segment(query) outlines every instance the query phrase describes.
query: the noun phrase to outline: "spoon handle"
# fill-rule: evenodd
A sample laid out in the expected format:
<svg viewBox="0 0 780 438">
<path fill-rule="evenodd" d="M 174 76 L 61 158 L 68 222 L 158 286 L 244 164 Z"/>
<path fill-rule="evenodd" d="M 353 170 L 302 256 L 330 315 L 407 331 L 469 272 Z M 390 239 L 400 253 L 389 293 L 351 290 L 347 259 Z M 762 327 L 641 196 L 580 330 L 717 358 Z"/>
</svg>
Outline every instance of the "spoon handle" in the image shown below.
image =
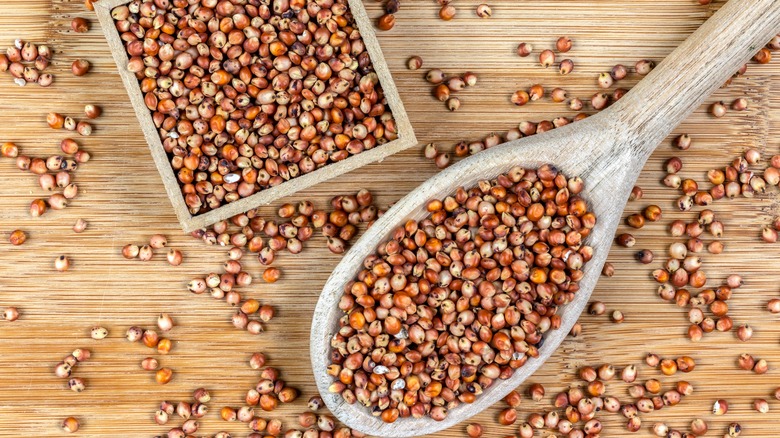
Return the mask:
<svg viewBox="0 0 780 438">
<path fill-rule="evenodd" d="M 613 106 L 611 121 L 617 129 L 634 140 L 627 143 L 636 145 L 648 156 L 671 131 L 701 104 L 708 96 L 722 85 L 780 30 L 780 0 L 730 0 L 716 13 L 669 55 L 636 86 Z"/>
</svg>

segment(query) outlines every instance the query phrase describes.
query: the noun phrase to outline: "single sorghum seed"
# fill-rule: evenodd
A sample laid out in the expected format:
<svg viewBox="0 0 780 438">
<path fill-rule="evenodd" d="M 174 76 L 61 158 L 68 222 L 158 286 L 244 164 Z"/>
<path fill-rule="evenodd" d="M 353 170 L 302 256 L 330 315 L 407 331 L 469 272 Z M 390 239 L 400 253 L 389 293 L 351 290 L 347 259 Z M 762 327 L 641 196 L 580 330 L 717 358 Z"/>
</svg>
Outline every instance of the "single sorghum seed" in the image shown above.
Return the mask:
<svg viewBox="0 0 780 438">
<path fill-rule="evenodd" d="M 530 97 L 528 93 L 524 90 L 517 90 L 511 97 L 511 102 L 516 105 L 520 106 L 524 105 L 530 101 Z"/>
<path fill-rule="evenodd" d="M 89 349 L 78 348 L 78 349 L 73 350 L 72 355 L 78 362 L 82 362 L 87 360 L 91 357 L 91 353 Z"/>
<path fill-rule="evenodd" d="M 629 196 L 629 201 L 635 201 L 641 199 L 643 196 L 643 192 L 642 188 L 638 186 L 634 186 Z"/>
<path fill-rule="evenodd" d="M 159 425 L 166 425 L 169 419 L 169 414 L 165 411 L 161 409 L 156 411 L 155 410 L 154 416 L 155 422 Z"/>
<path fill-rule="evenodd" d="M 674 141 L 676 147 L 682 150 L 686 150 L 690 148 L 692 142 L 690 136 L 687 134 L 681 134 L 681 135 L 677 137 Z"/>
<path fill-rule="evenodd" d="M 181 251 L 173 249 L 170 249 L 167 254 L 167 260 L 170 265 L 174 266 L 178 266 L 182 263 L 183 259 L 183 257 Z"/>
<path fill-rule="evenodd" d="M 773 243 L 777 242 L 778 238 L 778 231 L 768 226 L 764 226 L 762 229 L 762 238 L 765 242 L 769 243 Z"/>
<path fill-rule="evenodd" d="M 556 48 L 560 53 L 564 53 L 569 51 L 572 47 L 572 41 L 569 37 L 565 36 L 563 36 L 558 39 L 556 43 Z"/>
<path fill-rule="evenodd" d="M 662 211 L 660 207 L 656 205 L 650 205 L 643 210 L 643 214 L 646 219 L 652 222 L 655 222 L 661 219 L 662 215 Z"/>
<path fill-rule="evenodd" d="M 392 14 L 397 13 L 400 9 L 400 4 L 399 0 L 390 0 L 385 3 L 384 7 L 386 12 Z"/>
<path fill-rule="evenodd" d="M 666 161 L 665 166 L 665 171 L 669 174 L 675 174 L 682 169 L 682 160 L 677 157 L 672 157 Z"/>
<path fill-rule="evenodd" d="M 744 342 L 748 341 L 751 338 L 753 334 L 753 330 L 749 325 L 745 324 L 738 328 L 736 334 L 738 339 L 739 339 Z"/>
<path fill-rule="evenodd" d="M 82 59 L 78 59 L 73 62 L 71 67 L 72 73 L 76 76 L 82 76 L 86 75 L 89 71 L 91 67 L 90 63 L 87 61 Z"/>
<path fill-rule="evenodd" d="M 93 129 L 91 124 L 87 122 L 83 121 L 79 122 L 76 127 L 76 130 L 80 135 L 85 136 L 90 136 L 92 133 Z"/>
<path fill-rule="evenodd" d="M 637 374 L 637 370 L 636 366 L 632 364 L 624 368 L 621 374 L 622 380 L 627 383 L 632 383 L 636 380 Z"/>
<path fill-rule="evenodd" d="M 145 245 L 139 248 L 138 256 L 139 260 L 144 261 L 148 261 L 152 259 L 153 255 L 153 250 L 149 245 Z"/>
<path fill-rule="evenodd" d="M 533 401 L 537 401 L 537 402 L 542 400 L 545 394 L 545 389 L 542 384 L 534 383 L 529 387 L 528 392 L 529 396 L 531 397 Z"/>
<path fill-rule="evenodd" d="M 666 424 L 662 423 L 655 423 L 652 428 L 652 430 L 655 436 L 660 437 L 666 438 L 668 433 L 669 433 L 669 428 Z"/>
<path fill-rule="evenodd" d="M 381 30 L 387 31 L 392 29 L 395 25 L 395 16 L 392 14 L 385 14 L 380 16 L 377 22 L 377 27 Z"/>
<path fill-rule="evenodd" d="M 55 259 L 54 266 L 56 270 L 60 272 L 64 272 L 68 270 L 70 266 L 70 262 L 67 256 L 63 255 L 62 255 Z"/>
<path fill-rule="evenodd" d="M 435 144 L 433 143 L 429 143 L 425 145 L 424 150 L 424 156 L 429 159 L 434 159 L 438 154 L 439 153 Z"/>
<path fill-rule="evenodd" d="M 626 220 L 627 225 L 631 226 L 632 228 L 639 229 L 643 227 L 645 222 L 645 218 L 642 215 L 638 214 L 632 214 L 627 217 Z"/>
<path fill-rule="evenodd" d="M 86 116 L 90 119 L 95 119 L 99 117 L 102 113 L 102 109 L 98 106 L 93 104 L 89 104 L 85 106 L 84 112 Z"/>
<path fill-rule="evenodd" d="M 678 381 L 676 385 L 676 391 L 683 396 L 688 396 L 692 394 L 693 392 L 693 387 L 689 382 L 683 381 Z"/>
<path fill-rule="evenodd" d="M 615 271 L 614 267 L 611 263 L 607 262 L 604 266 L 602 270 L 602 274 L 607 277 L 611 277 L 613 276 Z"/>
<path fill-rule="evenodd" d="M 763 414 L 769 412 L 769 403 L 764 399 L 756 399 L 754 402 L 754 409 L 758 412 Z"/>
<path fill-rule="evenodd" d="M 654 255 L 652 251 L 648 249 L 643 249 L 645 250 L 638 251 L 635 255 L 636 260 L 640 262 L 640 263 L 647 264 L 652 263 L 653 259 L 654 259 Z"/>
<path fill-rule="evenodd" d="M 663 374 L 668 376 L 672 375 L 676 373 L 678 369 L 677 364 L 674 360 L 670 359 L 663 359 L 660 363 L 660 369 Z"/>
<path fill-rule="evenodd" d="M 439 12 L 439 16 L 442 20 L 447 21 L 452 20 L 455 16 L 457 11 L 455 7 L 451 4 L 447 4 L 442 7 Z"/>
<path fill-rule="evenodd" d="M 475 86 L 477 83 L 478 78 L 476 74 L 472 72 L 465 72 L 463 76 L 463 80 L 464 80 L 467 86 Z"/>
<path fill-rule="evenodd" d="M 171 350 L 172 346 L 173 346 L 170 339 L 168 339 L 162 338 L 157 344 L 157 352 L 160 354 L 168 354 Z"/>
<path fill-rule="evenodd" d="M 502 425 L 509 425 L 514 424 L 517 420 L 517 415 L 518 417 L 517 411 L 511 408 L 509 408 L 504 410 L 499 413 L 498 422 Z"/>
<path fill-rule="evenodd" d="M 86 386 L 84 380 L 80 378 L 71 378 L 68 382 L 68 388 L 75 392 L 83 392 L 86 388 Z"/>
<path fill-rule="evenodd" d="M 27 239 L 27 235 L 24 231 L 20 230 L 15 230 L 10 234 L 9 239 L 9 241 L 12 245 L 17 246 L 19 246 L 25 243 Z"/>
<path fill-rule="evenodd" d="M 86 19 L 79 17 L 72 19 L 71 28 L 74 32 L 81 33 L 85 33 L 89 31 L 89 23 Z"/>
<path fill-rule="evenodd" d="M 264 280 L 268 283 L 272 283 L 277 282 L 281 275 L 281 271 L 277 268 L 275 268 L 271 267 L 273 268 L 268 268 L 263 272 L 262 276 Z"/>
<path fill-rule="evenodd" d="M 158 334 L 153 330 L 144 330 L 143 334 L 141 339 L 146 346 L 150 348 L 156 348 L 160 338 Z"/>
<path fill-rule="evenodd" d="M 591 98 L 591 106 L 596 110 L 601 110 L 607 107 L 609 103 L 609 98 L 610 100 L 609 94 L 605 93 L 595 93 Z"/>
<path fill-rule="evenodd" d="M 20 313 L 16 307 L 7 307 L 3 312 L 2 316 L 4 320 L 11 322 L 16 321 L 19 317 Z"/>
<path fill-rule="evenodd" d="M 769 369 L 767 361 L 764 359 L 759 359 L 755 364 L 753 368 L 753 371 L 757 374 L 765 374 Z"/>
<path fill-rule="evenodd" d="M 655 379 L 649 379 L 649 380 L 645 382 L 644 386 L 647 391 L 653 394 L 656 394 L 660 392 L 661 388 L 661 383 L 659 380 Z"/>
<path fill-rule="evenodd" d="M 432 69 L 427 72 L 425 77 L 428 82 L 434 84 L 439 84 L 443 82 L 445 78 L 444 73 L 439 69 Z"/>
<path fill-rule="evenodd" d="M 254 353 L 250 358 L 250 359 L 249 363 L 251 368 L 256 370 L 261 368 L 265 365 L 266 361 L 265 355 L 262 353 Z"/>
<path fill-rule="evenodd" d="M 655 64 L 653 61 L 647 60 L 641 60 L 637 62 L 635 66 L 635 70 L 638 74 L 642 75 L 646 75 L 647 74 L 654 68 Z"/>
<path fill-rule="evenodd" d="M 705 435 L 708 430 L 708 425 L 704 420 L 700 419 L 694 419 L 691 423 L 690 427 L 692 432 L 698 436 Z"/>
<path fill-rule="evenodd" d="M 727 111 L 725 104 L 721 101 L 722 102 L 717 102 L 712 104 L 710 107 L 710 114 L 717 118 L 722 118 L 720 117 L 726 116 L 725 115 Z"/>
<path fill-rule="evenodd" d="M 550 95 L 551 95 L 551 99 L 555 102 L 561 102 L 565 101 L 567 97 L 567 93 L 564 89 L 560 88 L 557 88 L 553 89 Z"/>
<path fill-rule="evenodd" d="M 645 363 L 649 366 L 653 368 L 656 368 L 661 362 L 661 358 L 656 354 L 652 353 L 648 353 L 648 354 L 645 358 Z"/>
<path fill-rule="evenodd" d="M 603 72 L 599 74 L 597 82 L 600 87 L 605 89 L 610 88 L 613 84 L 613 80 L 612 76 L 608 73 Z"/>
<path fill-rule="evenodd" d="M 317 411 L 318 410 L 324 406 L 324 402 L 320 396 L 313 396 L 309 399 L 308 403 L 308 406 L 309 410 L 313 411 Z"/>
<path fill-rule="evenodd" d="M 592 315 L 601 315 L 605 313 L 606 312 L 606 308 L 605 304 L 599 301 L 595 301 L 590 304 L 589 309 L 589 313 Z"/>
<path fill-rule="evenodd" d="M 483 429 L 481 425 L 477 423 L 471 423 L 466 426 L 466 434 L 471 438 L 479 438 L 481 437 L 483 433 Z"/>
<path fill-rule="evenodd" d="M 93 339 L 97 340 L 101 340 L 107 337 L 108 335 L 108 331 L 106 328 L 97 326 L 93 327 L 90 331 L 90 337 Z"/>
<path fill-rule="evenodd" d="M 747 354 L 742 354 L 737 358 L 737 363 L 740 369 L 744 370 L 749 371 L 753 370 L 755 363 L 755 359 L 751 355 Z"/>
<path fill-rule="evenodd" d="M 80 426 L 79 420 L 74 417 L 69 417 L 62 421 L 61 427 L 65 432 L 70 433 L 74 433 L 78 431 Z"/>
<path fill-rule="evenodd" d="M 726 400 L 720 399 L 716 401 L 715 401 L 713 405 L 712 412 L 713 414 L 718 416 L 725 415 L 728 411 L 728 403 Z"/>
<path fill-rule="evenodd" d="M 65 119 L 63 127 L 67 130 L 71 131 L 75 131 L 77 127 L 77 123 L 75 119 L 71 117 L 65 117 Z"/>
<path fill-rule="evenodd" d="M 770 62 L 772 57 L 771 51 L 769 49 L 765 48 L 761 48 L 756 54 L 753 58 L 753 60 L 760 64 L 766 64 Z"/>
<path fill-rule="evenodd" d="M 529 90 L 528 89 L 528 94 L 531 101 L 536 101 L 540 99 L 544 96 L 544 90 L 543 86 L 539 84 L 534 84 L 536 85 L 531 86 Z"/>
<path fill-rule="evenodd" d="M 417 70 L 421 68 L 423 64 L 423 59 L 419 56 L 411 56 L 407 61 L 407 66 L 409 70 Z"/>
<path fill-rule="evenodd" d="M 158 317 L 157 324 L 160 329 L 164 332 L 170 331 L 173 327 L 173 319 L 169 314 L 165 313 L 161 313 Z"/>
<path fill-rule="evenodd" d="M 52 74 L 45 73 L 40 75 L 37 81 L 38 84 L 42 87 L 47 87 L 51 85 L 53 83 L 54 77 Z"/>
<path fill-rule="evenodd" d="M 141 363 L 141 368 L 147 371 L 154 371 L 158 369 L 159 365 L 159 363 L 157 359 L 150 357 L 146 357 L 148 358 L 143 359 Z"/>
<path fill-rule="evenodd" d="M 47 205 L 45 201 L 41 199 L 36 199 L 31 202 L 29 211 L 32 217 L 38 217 L 44 214 L 47 208 Z"/>
<path fill-rule="evenodd" d="M 476 11 L 477 16 L 481 18 L 487 18 L 491 16 L 492 15 L 492 11 L 489 5 L 483 3 L 477 6 Z"/>
<path fill-rule="evenodd" d="M 18 148 L 16 144 L 12 143 L 8 142 L 10 143 L 4 143 L 1 148 L 2 156 L 9 158 L 14 158 L 18 157 Z"/>
<path fill-rule="evenodd" d="M 555 63 L 555 53 L 551 50 L 548 49 L 541 52 L 539 56 L 539 61 L 542 67 L 547 68 Z"/>
<path fill-rule="evenodd" d="M 517 50 L 517 54 L 522 57 L 526 57 L 530 55 L 532 53 L 533 49 L 532 45 L 528 43 L 523 42 L 518 45 Z"/>
<path fill-rule="evenodd" d="M 155 377 L 155 381 L 159 384 L 164 385 L 170 382 L 173 376 L 173 371 L 169 368 L 162 368 L 156 372 Z"/>
<path fill-rule="evenodd" d="M 562 75 L 566 75 L 572 72 L 574 68 L 574 64 L 572 60 L 570 59 L 565 59 L 560 62 L 559 69 L 559 73 Z"/>
<path fill-rule="evenodd" d="M 744 111 L 748 109 L 748 103 L 747 99 L 743 98 L 738 98 L 733 101 L 731 105 L 732 109 L 736 111 Z"/>
<path fill-rule="evenodd" d="M 151 248 L 158 249 L 165 247 L 167 244 L 167 239 L 164 235 L 158 234 L 156 234 L 152 236 L 151 235 L 149 245 Z"/>
<path fill-rule="evenodd" d="M 127 340 L 131 342 L 136 342 L 142 339 L 144 332 L 140 327 L 132 326 L 127 330 L 126 335 Z"/>
<path fill-rule="evenodd" d="M 520 407 L 521 403 L 521 396 L 516 390 L 512 390 L 508 395 L 504 397 L 504 401 L 506 402 L 509 407 L 516 409 Z"/>
<path fill-rule="evenodd" d="M 443 102 L 449 99 L 451 92 L 449 87 L 445 84 L 439 84 L 434 87 L 432 93 L 435 98 L 440 101 Z"/>
<path fill-rule="evenodd" d="M 618 81 L 623 79 L 627 76 L 628 72 L 627 68 L 624 65 L 620 64 L 616 64 L 611 70 L 610 74 L 615 81 Z"/>
<path fill-rule="evenodd" d="M 622 323 L 624 320 L 624 316 L 622 312 L 618 310 L 616 310 L 612 312 L 611 316 L 611 320 L 615 323 Z"/>
<path fill-rule="evenodd" d="M 138 257 L 140 249 L 137 245 L 132 244 L 128 244 L 123 247 L 122 252 L 123 257 L 127 259 L 132 259 Z"/>
</svg>

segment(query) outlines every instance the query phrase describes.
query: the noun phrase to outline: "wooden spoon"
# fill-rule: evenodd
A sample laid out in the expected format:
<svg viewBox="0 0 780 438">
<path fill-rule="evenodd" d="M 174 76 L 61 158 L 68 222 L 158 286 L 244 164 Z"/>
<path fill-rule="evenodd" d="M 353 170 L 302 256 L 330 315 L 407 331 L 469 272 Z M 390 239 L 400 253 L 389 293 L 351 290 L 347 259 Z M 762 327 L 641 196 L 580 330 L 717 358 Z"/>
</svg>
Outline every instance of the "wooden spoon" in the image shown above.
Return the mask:
<svg viewBox="0 0 780 438">
<path fill-rule="evenodd" d="M 471 417 L 499 401 L 536 371 L 556 350 L 584 309 L 598 280 L 629 194 L 648 157 L 663 139 L 780 30 L 780 0 L 731 0 L 706 22 L 630 92 L 607 110 L 586 119 L 545 133 L 499 145 L 462 161 L 431 178 L 398 202 L 364 234 L 338 265 L 325 285 L 313 316 L 310 351 L 314 375 L 324 401 L 333 414 L 347 426 L 373 436 L 396 437 L 420 436 L 442 430 Z M 470 405 L 462 404 L 450 411 L 445 421 L 437 422 L 430 418 L 402 418 L 391 424 L 385 423 L 359 403 L 345 404 L 341 396 L 329 393 L 328 388 L 333 380 L 326 372 L 330 355 L 330 339 L 337 330 L 339 317 L 343 315 L 337 305 L 346 285 L 359 271 L 365 257 L 373 253 L 379 243 L 387 239 L 392 230 L 409 219 L 419 220 L 426 216 L 425 205 L 428 200 L 452 194 L 458 186 L 472 187 L 480 180 L 491 179 L 517 165 L 534 168 L 546 163 L 554 164 L 568 176 L 580 176 L 585 182 L 584 197 L 597 217 L 597 223 L 586 243 L 594 248 L 594 257 L 584 267 L 584 275 L 574 301 L 560 309 L 563 323 L 560 329 L 547 332 L 538 358 L 530 360 L 509 379 L 496 382 Z"/>
</svg>

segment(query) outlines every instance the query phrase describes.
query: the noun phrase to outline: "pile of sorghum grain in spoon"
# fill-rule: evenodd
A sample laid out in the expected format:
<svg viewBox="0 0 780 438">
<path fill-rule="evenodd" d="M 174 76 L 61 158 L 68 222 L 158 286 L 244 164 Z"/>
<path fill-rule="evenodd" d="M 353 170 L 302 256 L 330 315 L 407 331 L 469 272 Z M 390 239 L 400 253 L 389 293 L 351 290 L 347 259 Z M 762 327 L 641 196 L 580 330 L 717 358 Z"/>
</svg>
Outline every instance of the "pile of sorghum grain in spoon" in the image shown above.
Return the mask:
<svg viewBox="0 0 780 438">
<path fill-rule="evenodd" d="M 580 195 L 585 185 L 579 177 L 567 178 L 551 165 L 544 165 L 535 170 L 516 167 L 490 181 L 484 179 L 471 189 L 458 188 L 453 196 L 427 202 L 428 217 L 418 222 L 413 220 L 396 229 L 374 254 L 366 258 L 356 279 L 348 284 L 338 306 L 345 313 L 331 342 L 332 350 L 328 371 L 335 379 L 329 391 L 340 394 L 347 403 L 360 402 L 389 424 L 401 417 L 444 419 L 449 409 L 473 401 L 497 379 L 507 379 L 531 357 L 536 357 L 546 331 L 560 327 L 559 307 L 572 301 L 583 276 L 582 266 L 592 258 L 592 248 L 582 243 L 596 223 L 596 218 Z"/>
<path fill-rule="evenodd" d="M 136 0 L 112 10 L 112 15 L 129 57 L 127 68 L 137 76 L 147 106 L 175 172 L 191 214 L 203 213 L 398 138 L 396 127 L 364 43 L 345 0 L 295 0 L 278 2 L 211 0 Z"/>
</svg>

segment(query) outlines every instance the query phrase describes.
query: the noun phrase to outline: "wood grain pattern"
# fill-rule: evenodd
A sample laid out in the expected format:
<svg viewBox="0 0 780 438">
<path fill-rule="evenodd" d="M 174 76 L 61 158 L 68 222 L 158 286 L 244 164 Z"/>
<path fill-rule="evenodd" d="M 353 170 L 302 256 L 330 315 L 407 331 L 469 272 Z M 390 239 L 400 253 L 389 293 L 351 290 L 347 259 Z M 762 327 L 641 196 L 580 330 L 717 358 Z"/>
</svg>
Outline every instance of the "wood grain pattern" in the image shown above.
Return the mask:
<svg viewBox="0 0 780 438">
<path fill-rule="evenodd" d="M 377 40 L 373 26 L 362 3 L 356 0 L 349 0 L 350 8 L 373 64 L 374 70 L 379 78 L 388 105 L 396 122 L 398 138 L 383 145 L 313 171 L 276 186 L 259 191 L 253 195 L 225 205 L 202 214 L 192 216 L 184 200 L 179 182 L 170 164 L 170 159 L 165 151 L 157 129 L 146 105 L 135 75 L 126 68 L 129 58 L 111 15 L 112 9 L 129 2 L 129 0 L 104 0 L 96 4 L 95 10 L 121 78 L 126 90 L 174 210 L 185 232 L 190 232 L 285 197 L 291 196 L 299 191 L 387 157 L 417 144 L 417 140 Z"/>
<path fill-rule="evenodd" d="M 86 102 L 101 104 L 105 110 L 92 137 L 76 139 L 95 157 L 75 174 L 82 193 L 67 209 L 34 220 L 27 215 L 28 202 L 42 194 L 33 176 L 16 171 L 12 160 L 0 158 L 0 306 L 19 305 L 23 318 L 12 324 L 0 321 L 0 437 L 63 437 L 58 423 L 69 414 L 82 418 L 81 437 L 150 437 L 168 430 L 153 423 L 152 414 L 161 400 L 183 400 L 199 385 L 213 390 L 212 411 L 202 423 L 203 435 L 223 430 L 245 437 L 246 425 L 219 421 L 216 411 L 224 405 L 238 406 L 258 375 L 245 364 L 253 351 L 265 351 L 286 380 L 303 391 L 300 400 L 269 415 L 292 427 L 307 398 L 317 393 L 308 357 L 310 321 L 321 289 L 340 258 L 326 251 L 322 237 L 315 237 L 300 256 L 282 255 L 276 265 L 283 270 L 283 279 L 274 285 L 261 284 L 259 263 L 249 259 L 247 267 L 257 280 L 245 293 L 277 307 L 278 316 L 259 337 L 231 328 L 226 304 L 185 292 L 189 278 L 220 269 L 226 250 L 202 245 L 181 232 L 95 17 L 76 0 L 0 1 L 0 46 L 10 45 L 16 37 L 50 44 L 57 52 L 51 69 L 57 76 L 51 89 L 13 86 L 8 75 L 0 75 L 0 123 L 3 141 L 16 141 L 24 153 L 39 156 L 54 154 L 66 133 L 47 129 L 44 114 L 50 110 L 79 116 Z M 757 147 L 767 156 L 780 153 L 777 140 L 780 130 L 780 63 L 753 66 L 729 88 L 717 91 L 708 102 L 747 96 L 751 110 L 712 120 L 703 105 L 675 132 L 692 134 L 694 147 L 682 153 L 665 141 L 650 158 L 639 179 L 646 198 L 629 204 L 627 214 L 654 202 L 664 208 L 665 219 L 634 233 L 639 240 L 635 249 L 613 248 L 608 260 L 616 266 L 616 276 L 601 280 L 592 297 L 626 313 L 626 323 L 614 325 L 605 317 L 583 316 L 583 336 L 563 341 L 562 347 L 530 381 L 544 384 L 549 395 L 542 404 L 525 399 L 519 417 L 548 409 L 552 395 L 576 383 L 573 371 L 584 365 L 639 363 L 649 350 L 669 358 L 688 353 L 699 363 L 694 373 L 664 377 L 639 365 L 640 379 L 656 377 L 667 387 L 680 378 L 692 381 L 697 391 L 680 405 L 645 416 L 642 431 L 632 436 L 651 437 L 648 427 L 659 420 L 684 429 L 695 416 L 709 420 L 712 436 L 720 436 L 729 422 L 740 421 L 749 437 L 775 438 L 779 402 L 771 400 L 771 413 L 762 416 L 751 409 L 753 398 L 769 398 L 778 381 L 780 321 L 763 309 L 769 297 L 778 297 L 780 247 L 759 242 L 759 228 L 780 212 L 775 195 L 715 203 L 713 208 L 726 227 L 726 251 L 720 256 L 702 255 L 712 285 L 736 271 L 747 281 L 730 302 L 735 322 L 752 324 L 756 336 L 748 343 L 737 342 L 732 334 L 713 333 L 696 345 L 684 338 L 687 325 L 685 311 L 658 299 L 649 272 L 660 265 L 671 239 L 664 230 L 669 219 L 692 220 L 697 213 L 673 211 L 674 192 L 660 185 L 663 161 L 678 154 L 685 162 L 681 175 L 703 181 L 708 168 L 724 166 L 748 147 Z M 719 0 L 706 8 L 688 0 L 543 0 L 491 2 L 494 18 L 477 20 L 470 2 L 453 0 L 459 12 L 453 22 L 440 22 L 433 1 L 404 2 L 396 28 L 378 36 L 419 140 L 436 142 L 445 150 L 461 140 L 478 140 L 493 131 L 503 132 L 523 120 L 538 120 L 569 112 L 565 105 L 543 100 L 517 109 L 507 102 L 513 90 L 536 83 L 567 88 L 571 95 L 586 98 L 597 91 L 596 74 L 618 62 L 631 65 L 640 58 L 663 59 L 723 4 Z M 437 171 L 415 148 L 300 193 L 323 208 L 332 195 L 370 188 L 383 206 L 395 202 Z M 125 328 L 135 324 L 151 327 L 160 311 L 171 312 L 176 320 L 173 351 L 161 361 L 175 370 L 174 380 L 163 388 L 137 366 L 151 351 L 123 340 Z M 461 92 L 462 110 L 452 114 L 431 98 L 422 71 L 407 72 L 404 61 L 412 54 L 423 56 L 426 68 L 438 67 L 452 73 L 474 70 L 480 77 L 478 86 Z M 575 71 L 565 78 L 513 53 L 518 42 L 529 41 L 539 49 L 550 47 L 562 33 L 574 38 Z M 122 260 L 119 250 L 124 243 L 142 242 L 154 232 L 167 233 L 172 246 L 184 251 L 184 265 L 172 269 L 159 256 L 147 263 Z M 94 357 L 77 372 L 89 384 L 86 393 L 73 394 L 52 374 L 53 366 L 75 347 L 91 347 Z M 764 376 L 736 370 L 735 357 L 744 351 L 769 360 L 771 371 Z M 483 424 L 488 438 L 510 436 L 517 428 L 497 425 L 498 404 L 473 419 Z M 602 415 L 606 437 L 626 437 L 625 421 L 620 415 Z M 91 60 L 94 67 L 90 75 L 78 79 L 68 74 L 70 62 L 78 56 Z M 87 35 L 73 35 L 68 24 L 73 16 L 90 17 L 94 27 Z M 653 250 L 660 260 L 649 266 L 637 265 L 632 254 L 641 247 Z M 708 413 L 714 398 L 726 397 L 732 406 L 728 415 L 717 418 Z M 26 246 L 10 247 L 6 234 L 17 227 L 30 232 Z M 53 259 L 62 253 L 71 256 L 73 268 L 66 274 L 53 273 Z M 88 329 L 97 323 L 111 329 L 109 339 L 89 340 Z M 91 222 L 87 232 L 78 235 L 69 230 L 79 216 Z M 458 426 L 431 436 L 438 438 L 465 436 Z M 624 384 L 609 384 L 609 393 L 625 398 Z M 380 3 L 366 2 L 370 18 L 380 15 Z M 630 88 L 639 79 L 633 75 L 618 85 Z M 262 210 L 272 216 L 282 200 Z"/>
<path fill-rule="evenodd" d="M 336 268 L 326 283 L 316 308 L 312 326 L 310 353 L 317 386 L 331 411 L 349 426 L 368 434 L 391 437 L 407 437 L 437 432 L 464 421 L 496 403 L 534 374 L 556 351 L 586 306 L 599 278 L 629 195 L 646 160 L 664 138 L 714 91 L 751 57 L 752 53 L 780 30 L 780 0 L 753 1 L 731 0 L 673 52 L 639 84 L 616 104 L 592 117 L 545 133 L 499 145 L 460 162 L 431 178 L 403 198 L 368 230 Z M 559 311 L 563 321 L 560 329 L 546 334 L 538 358 L 531 359 L 507 380 L 497 382 L 471 404 L 462 404 L 449 412 L 446 420 L 438 422 L 428 417 L 400 419 L 391 425 L 374 416 L 359 403 L 347 404 L 340 395 L 327 391 L 334 379 L 326 373 L 331 362 L 329 341 L 339 330 L 339 320 L 344 314 L 337 306 L 346 286 L 363 267 L 362 262 L 400 226 L 410 218 L 419 220 L 427 216 L 426 205 L 430 199 L 444 199 L 459 185 L 470 188 L 481 180 L 494 178 L 515 166 L 534 168 L 549 162 L 569 176 L 579 175 L 585 183 L 583 195 L 598 220 L 586 242 L 593 248 L 594 257 L 583 268 L 584 276 L 574 300 Z"/>
</svg>

